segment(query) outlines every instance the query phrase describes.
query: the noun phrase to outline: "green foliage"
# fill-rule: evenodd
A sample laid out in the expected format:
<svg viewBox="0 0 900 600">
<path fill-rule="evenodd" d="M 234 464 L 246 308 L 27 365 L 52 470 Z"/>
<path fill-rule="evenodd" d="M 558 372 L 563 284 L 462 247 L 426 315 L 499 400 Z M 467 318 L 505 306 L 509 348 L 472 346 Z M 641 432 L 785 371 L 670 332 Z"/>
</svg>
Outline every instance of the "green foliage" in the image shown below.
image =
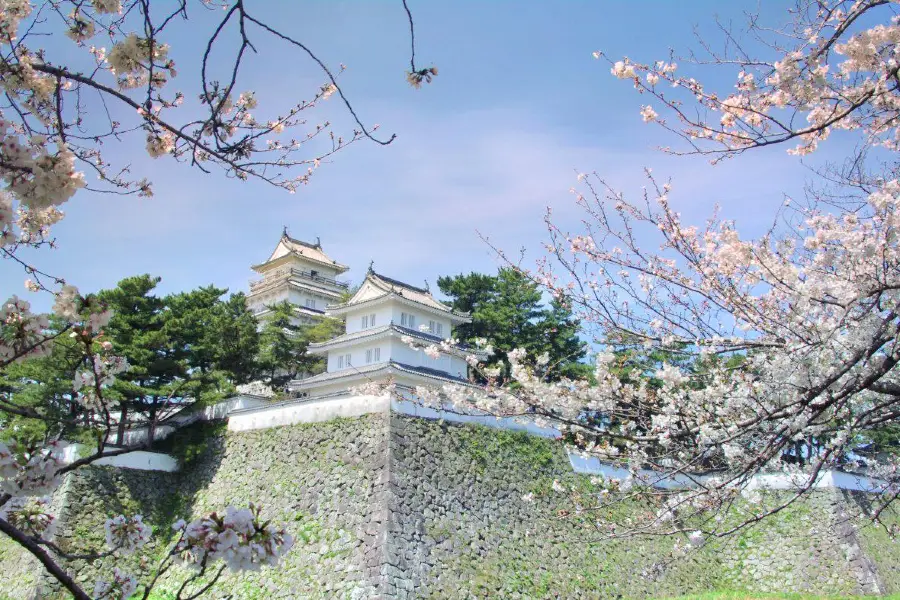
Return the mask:
<svg viewBox="0 0 900 600">
<path fill-rule="evenodd" d="M 280 389 L 289 381 L 304 373 L 312 375 L 325 371 L 325 360 L 318 355 L 311 355 L 306 353 L 309 343 L 324 341 L 340 334 L 343 330 L 342 321 L 327 318 L 310 325 L 298 324 L 294 307 L 290 302 L 284 301 L 269 306 L 269 312 L 265 318 L 261 333 L 258 366 L 268 385 L 275 389 Z"/>
<path fill-rule="evenodd" d="M 461 428 L 456 432 L 460 441 L 459 450 L 470 459 L 477 472 L 484 473 L 488 466 L 501 459 L 517 461 L 528 469 L 544 469 L 552 466 L 561 449 L 558 441 L 533 435 L 523 431 L 515 431 L 472 426 Z"/>
<path fill-rule="evenodd" d="M 510 268 L 501 268 L 495 276 L 478 273 L 440 277 L 437 282 L 440 290 L 452 299 L 450 303 L 454 310 L 472 313 L 472 323 L 458 326 L 454 335 L 463 341 L 471 343 L 478 338 L 486 338 L 496 350 L 488 364 L 506 363 L 507 352 L 516 348 L 522 348 L 532 360 L 544 354 L 549 358 L 547 377 L 554 380 L 563 377 L 585 377 L 591 369 L 579 361 L 585 356 L 586 348 L 578 336 L 579 324 L 568 307 L 555 301 L 545 305 L 538 285 L 517 270 Z"/>
<path fill-rule="evenodd" d="M 234 384 L 251 380 L 254 373 L 253 357 L 259 341 L 255 318 L 246 310 L 244 294 L 236 294 L 225 300 L 221 299 L 227 290 L 209 286 L 161 297 L 152 294 L 160 279 L 143 275 L 124 279 L 114 289 L 101 291 L 97 296 L 115 312 L 106 331 L 116 353 L 128 358 L 130 369 L 119 376 L 111 391 L 122 403 L 124 409 L 143 413 L 147 419 L 159 419 L 187 403 L 203 405 L 217 401 L 234 392 Z"/>
<path fill-rule="evenodd" d="M 246 308 L 246 299 L 242 293 L 223 299 L 226 290 L 209 286 L 186 292 L 161 296 L 154 294 L 160 278 L 140 275 L 124 279 L 114 288 L 99 292 L 88 299 L 113 311 L 113 317 L 103 332 L 102 341 L 112 343 L 112 353 L 128 359 L 129 369 L 119 375 L 105 393 L 110 400 L 118 401 L 124 412 L 123 426 L 136 413 L 147 419 L 161 419 L 187 404 L 200 405 L 215 402 L 233 393 L 234 385 L 254 380 L 256 373 L 255 359 L 259 343 L 256 319 Z M 27 444 L 39 444 L 47 438 L 60 435 L 68 440 L 93 443 L 97 441 L 88 426 L 92 413 L 78 403 L 74 382 L 76 373 L 85 367 L 87 353 L 80 338 L 69 336 L 63 323 L 51 317 L 50 334 L 56 333 L 49 354 L 11 364 L 0 373 L 0 393 L 23 410 L 36 412 L 40 419 L 0 411 L 0 439 Z"/>
<path fill-rule="evenodd" d="M 165 298 L 166 311 L 164 317 L 166 330 L 170 338 L 177 341 L 191 370 L 206 374 L 217 371 L 228 373 L 230 381 L 236 384 L 251 382 L 255 373 L 254 358 L 259 346 L 259 336 L 256 320 L 246 307 L 246 298 L 243 293 L 233 294 L 226 300 L 221 299 L 227 290 L 208 286 L 188 292 L 170 295 Z"/>
<path fill-rule="evenodd" d="M 74 387 L 75 372 L 84 364 L 84 353 L 78 341 L 65 334 L 65 324 L 55 317 L 50 320 L 50 335 L 57 334 L 50 346 L 50 352 L 42 356 L 12 363 L 0 373 L 0 391 L 7 400 L 24 411 L 36 413 L 40 418 L 0 410 L 0 440 L 17 443 L 25 447 L 43 444 L 45 440 L 61 434 L 73 441 L 91 442 L 90 435 L 83 425 L 90 413 L 73 401 L 76 394 Z"/>
<path fill-rule="evenodd" d="M 850 600 L 868 598 L 874 598 L 871 596 L 849 596 L 839 595 L 827 596 L 805 594 L 783 593 L 759 593 L 734 590 L 680 596 L 666 600 Z M 900 593 L 876 597 L 880 600 L 900 600 Z"/>
<path fill-rule="evenodd" d="M 164 439 L 156 441 L 153 447 L 154 451 L 165 453 L 174 457 L 178 462 L 182 470 L 190 469 L 208 450 L 213 441 L 222 437 L 227 430 L 227 423 L 224 419 L 220 421 L 199 421 L 185 427 L 178 429 Z"/>
</svg>

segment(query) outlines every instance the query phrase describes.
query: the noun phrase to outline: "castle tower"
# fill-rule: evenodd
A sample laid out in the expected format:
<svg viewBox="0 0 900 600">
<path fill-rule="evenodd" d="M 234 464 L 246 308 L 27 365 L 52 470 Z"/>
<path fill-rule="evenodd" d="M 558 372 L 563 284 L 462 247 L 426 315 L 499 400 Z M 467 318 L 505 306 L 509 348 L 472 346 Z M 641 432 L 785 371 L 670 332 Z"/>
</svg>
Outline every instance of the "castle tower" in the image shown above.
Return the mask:
<svg viewBox="0 0 900 600">
<path fill-rule="evenodd" d="M 440 385 L 447 382 L 466 383 L 467 365 L 464 357 L 472 351 L 460 346 L 452 346 L 435 358 L 427 356 L 423 349 L 415 349 L 401 340 L 406 335 L 423 344 L 437 344 L 451 336 L 453 327 L 471 320 L 468 315 L 455 312 L 432 297 L 429 291 L 376 273 L 370 268 L 365 280 L 353 297 L 346 303 L 329 305 L 326 312 L 329 316 L 346 318 L 345 333 L 326 342 L 310 345 L 307 352 L 327 354 L 327 372 L 290 383 L 289 388 L 297 394 L 312 397 L 348 396 L 350 388 L 392 377 L 398 387 L 411 389 L 423 385 Z"/>
<path fill-rule="evenodd" d="M 323 317 L 328 304 L 338 302 L 347 290 L 349 284 L 336 280 L 337 276 L 347 271 L 348 267 L 335 261 L 324 252 L 318 237 L 314 244 L 289 237 L 286 227 L 277 245 L 266 261 L 251 268 L 262 276 L 262 280 L 250 281 L 250 291 L 247 302 L 250 310 L 259 318 L 264 319 L 270 305 L 287 300 L 294 305 L 298 324 L 308 324 Z"/>
</svg>

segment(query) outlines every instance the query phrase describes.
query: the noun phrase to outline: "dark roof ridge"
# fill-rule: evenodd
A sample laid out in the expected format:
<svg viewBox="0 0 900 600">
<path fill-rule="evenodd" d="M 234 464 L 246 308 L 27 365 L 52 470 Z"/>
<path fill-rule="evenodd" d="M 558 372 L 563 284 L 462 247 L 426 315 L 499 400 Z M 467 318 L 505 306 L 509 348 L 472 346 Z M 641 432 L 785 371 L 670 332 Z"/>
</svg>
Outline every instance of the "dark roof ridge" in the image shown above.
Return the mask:
<svg viewBox="0 0 900 600">
<path fill-rule="evenodd" d="M 370 274 L 388 283 L 412 290 L 421 293 L 431 295 L 429 290 L 408 284 L 399 280 L 377 273 L 371 269 Z"/>
<path fill-rule="evenodd" d="M 313 249 L 317 249 L 321 250 L 322 247 L 317 238 L 317 242 L 315 244 L 301 240 L 291 237 L 288 233 L 283 233 L 283 237 L 291 242 Z"/>
<path fill-rule="evenodd" d="M 391 359 L 390 363 L 408 371 L 428 376 L 455 381 L 459 383 L 467 384 L 471 384 L 471 382 L 464 378 L 439 369 L 428 367 L 411 365 L 392 360 Z"/>
</svg>

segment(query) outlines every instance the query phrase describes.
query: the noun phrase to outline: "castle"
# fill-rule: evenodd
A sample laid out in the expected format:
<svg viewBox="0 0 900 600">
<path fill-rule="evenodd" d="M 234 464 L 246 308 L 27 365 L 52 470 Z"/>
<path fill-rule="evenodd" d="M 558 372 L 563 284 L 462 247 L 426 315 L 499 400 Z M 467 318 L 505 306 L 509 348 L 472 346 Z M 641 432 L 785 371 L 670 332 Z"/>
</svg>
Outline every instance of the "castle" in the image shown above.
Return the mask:
<svg viewBox="0 0 900 600">
<path fill-rule="evenodd" d="M 277 245 L 266 261 L 250 267 L 263 278 L 249 283 L 248 309 L 259 318 L 265 318 L 269 306 L 286 300 L 294 306 L 297 323 L 308 324 L 323 317 L 326 304 L 340 301 L 350 284 L 336 280 L 338 276 L 346 272 L 350 268 L 335 261 L 325 253 L 318 238 L 314 244 L 291 238 L 285 228 Z"/>
<path fill-rule="evenodd" d="M 349 299 L 342 300 L 350 285 L 335 278 L 350 269 L 326 255 L 319 239 L 311 243 L 292 238 L 285 230 L 270 257 L 264 263 L 251 267 L 264 278 L 251 282 L 247 307 L 261 319 L 265 319 L 269 305 L 287 300 L 293 305 L 297 323 L 308 324 L 323 318 L 344 319 L 345 333 L 323 343 L 310 344 L 308 352 L 326 356 L 327 369 L 324 373 L 291 382 L 288 389 L 294 396 L 308 399 L 339 398 L 351 395 L 354 388 L 366 383 L 391 380 L 397 389 L 411 391 L 417 386 L 447 383 L 467 385 L 468 366 L 464 358 L 474 350 L 445 342 L 450 338 L 454 327 L 471 321 L 470 315 L 456 312 L 434 298 L 430 291 L 375 272 L 371 264 L 362 284 Z M 422 348 L 405 342 L 410 338 L 421 344 L 431 344 L 441 348 L 429 356 Z"/>
<path fill-rule="evenodd" d="M 358 381 L 392 379 L 402 388 L 464 379 L 463 348 L 448 345 L 437 359 L 418 355 L 402 338 L 433 342 L 446 337 L 469 316 L 453 313 L 424 290 L 370 271 L 351 298 L 336 277 L 347 270 L 315 245 L 283 235 L 269 260 L 253 268 L 265 278 L 251 289 L 249 305 L 265 319 L 265 305 L 285 298 L 296 306 L 297 319 L 345 318 L 345 333 L 309 349 L 327 355 L 328 372 L 290 384 L 300 396 L 280 403 L 248 394 L 181 415 L 159 428 L 170 435 L 151 452 L 127 455 L 69 474 L 53 500 L 59 524 L 55 542 L 72 557 L 61 562 L 78 582 L 90 583 L 116 566 L 137 572 L 141 556 L 82 559 L 85 549 L 103 547 L 103 520 L 121 512 L 142 514 L 155 531 L 147 556 L 163 551 L 172 521 L 257 502 L 267 517 L 286 523 L 298 542 L 278 568 L 222 575 L 215 589 L 237 600 L 293 598 L 401 599 L 544 598 L 660 598 L 722 590 L 838 595 L 900 593 L 900 545 L 890 540 L 885 527 L 900 523 L 900 511 L 890 507 L 880 517 L 885 526 L 855 527 L 845 516 L 868 501 L 865 482 L 827 473 L 816 491 L 756 526 L 685 555 L 678 554 L 671 538 L 605 539 L 596 537 L 594 512 L 582 504 L 596 493 L 595 475 L 615 478 L 614 471 L 571 454 L 557 439 L 509 429 L 514 425 L 484 417 L 427 411 L 401 399 L 352 392 Z M 0 600 L 62 597 L 35 560 L 7 538 L 0 536 Z M 185 575 L 179 566 L 160 578 L 160 598 L 170 598 Z M 617 506 L 617 518 L 630 519 L 646 509 L 640 505 Z"/>
</svg>

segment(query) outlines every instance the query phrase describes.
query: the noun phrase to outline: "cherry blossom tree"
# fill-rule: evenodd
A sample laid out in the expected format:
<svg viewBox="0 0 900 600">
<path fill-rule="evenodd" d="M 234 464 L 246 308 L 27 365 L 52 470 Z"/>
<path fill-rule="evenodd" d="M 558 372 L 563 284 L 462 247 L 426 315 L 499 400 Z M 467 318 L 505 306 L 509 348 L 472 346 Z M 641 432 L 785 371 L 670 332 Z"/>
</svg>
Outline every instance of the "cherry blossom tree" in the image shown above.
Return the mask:
<svg viewBox="0 0 900 600">
<path fill-rule="evenodd" d="M 48 423 L 45 443 L 27 447 L 0 445 L 0 532 L 24 547 L 73 598 L 126 598 L 140 592 L 145 598 L 176 562 L 197 567 L 177 591 L 177 598 L 195 598 L 211 588 L 225 568 L 237 570 L 274 566 L 292 546 L 292 536 L 281 526 L 263 519 L 259 507 L 228 508 L 190 523 L 175 523 L 176 540 L 154 572 L 133 574 L 118 566 L 90 590 L 84 589 L 59 561 L 71 557 L 53 542 L 54 519 L 46 499 L 65 476 L 98 460 L 132 452 L 140 446 L 107 446 L 120 411 L 105 390 L 129 366 L 103 334 L 111 313 L 93 296 L 84 296 L 61 275 L 50 275 L 22 257 L 22 250 L 54 247 L 51 228 L 65 216 L 60 208 L 80 191 L 152 196 L 152 183 L 136 174 L 140 166 L 122 162 L 109 146 L 137 136 L 151 158 L 172 160 L 208 173 L 217 172 L 238 180 L 258 179 L 292 193 L 306 183 L 324 159 L 363 139 L 386 146 L 395 138 L 376 138 L 376 128 L 364 125 L 337 81 L 344 67 L 330 68 L 301 40 L 264 19 L 242 0 L 151 2 L 147 0 L 0 0 L 0 256 L 23 266 L 28 291 L 54 294 L 53 312 L 66 326 L 51 328 L 48 316 L 33 313 L 28 302 L 14 295 L 0 306 L 0 367 L 48 352 L 56 336 L 69 336 L 83 357 L 73 387 L 88 417 L 77 424 L 92 429 L 98 444 L 88 456 L 69 462 L 62 460 L 61 423 Z M 281 52 L 307 59 L 323 80 L 305 99 L 292 98 L 278 107 L 275 98 L 260 98 L 243 84 L 249 60 L 265 37 L 280 44 Z M 76 557 L 85 560 L 136 553 L 147 543 L 151 531 L 140 515 L 118 515 L 106 521 L 107 548 Z M 196 57 L 199 76 L 192 89 L 182 87 L 170 42 L 180 29 L 205 38 L 202 55 Z M 315 109 L 330 99 L 341 102 L 356 126 L 347 135 L 337 134 L 328 120 L 315 120 Z M 64 418 L 38 407 L 19 405 L 9 393 L 0 392 L 0 410 L 26 418 L 48 420 Z M 413 19 L 405 0 L 412 50 L 407 80 L 416 88 L 431 81 L 437 69 L 416 67 Z"/>
<path fill-rule="evenodd" d="M 598 482 L 598 494 L 576 498 L 582 514 L 620 502 L 637 502 L 647 508 L 645 517 L 629 523 L 595 521 L 604 535 L 681 534 L 690 545 L 735 532 L 779 512 L 811 491 L 827 469 L 847 468 L 876 433 L 900 419 L 900 237 L 900 183 L 896 176 L 900 117 L 900 21 L 896 4 L 878 0 L 816 2 L 799 0 L 785 28 L 764 27 L 758 16 L 750 20 L 749 42 L 723 27 L 724 52 L 713 52 L 710 40 L 699 40 L 704 54 L 645 64 L 627 58 L 608 61 L 612 75 L 631 83 L 646 102 L 640 109 L 643 119 L 676 134 L 685 143 L 667 152 L 708 155 L 714 162 L 762 147 L 782 144 L 790 155 L 808 155 L 835 133 L 845 147 L 855 145 L 847 164 L 821 170 L 805 201 L 787 201 L 763 236 L 742 237 L 737 224 L 714 215 L 701 225 L 684 222 L 673 201 L 671 186 L 647 172 L 648 184 L 639 198 L 629 199 L 595 174 L 581 175 L 573 194 L 583 213 L 581 232 L 564 231 L 547 213 L 547 255 L 529 275 L 587 325 L 597 347 L 594 381 L 551 381 L 547 362 L 533 369 L 514 352 L 511 380 L 495 379 L 478 391 L 456 387 L 416 392 L 428 404 L 533 420 L 558 427 L 575 450 L 629 469 L 626 480 Z M 900 492 L 897 459 L 867 463 L 873 507 L 847 518 L 870 519 L 896 533 L 896 523 L 883 517 Z M 693 77 L 679 75 L 679 63 L 694 62 L 693 70 L 729 69 L 736 73 L 735 91 L 717 92 Z M 761 474 L 780 474 L 788 489 L 778 494 L 760 493 Z"/>
</svg>

